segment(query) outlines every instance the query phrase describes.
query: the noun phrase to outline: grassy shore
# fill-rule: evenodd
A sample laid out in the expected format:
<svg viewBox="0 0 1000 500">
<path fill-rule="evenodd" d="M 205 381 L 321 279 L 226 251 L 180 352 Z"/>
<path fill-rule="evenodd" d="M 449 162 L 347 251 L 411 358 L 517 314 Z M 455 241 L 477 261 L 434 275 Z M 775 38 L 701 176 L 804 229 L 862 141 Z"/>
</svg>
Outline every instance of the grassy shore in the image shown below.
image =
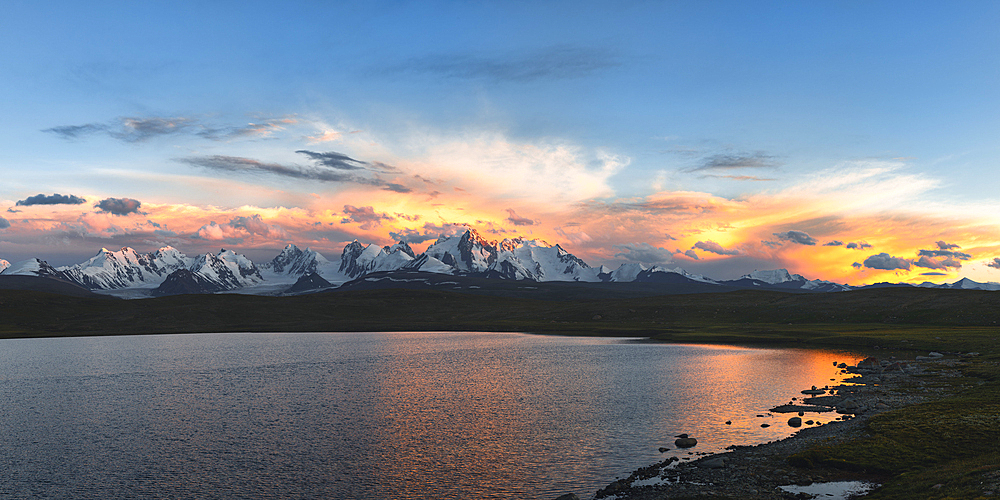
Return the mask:
<svg viewBox="0 0 1000 500">
<path fill-rule="evenodd" d="M 668 342 L 845 348 L 885 356 L 933 352 L 980 353 L 953 363 L 960 377 L 927 375 L 920 389 L 928 384 L 943 386 L 949 397 L 880 414 L 867 421 L 864 437 L 845 443 L 819 446 L 788 458 L 792 466 L 833 468 L 878 475 L 886 484 L 870 498 L 987 498 L 985 491 L 1000 493 L 1000 393 L 1000 293 L 956 290 L 877 289 L 831 294 L 791 294 L 757 291 L 599 300 L 535 300 L 447 292 L 392 290 L 318 294 L 295 297 L 270 297 L 231 295 L 190 295 L 131 301 L 63 296 L 43 292 L 0 290 L 0 338 L 210 332 L 377 331 L 517 331 L 557 334 L 645 337 Z"/>
</svg>

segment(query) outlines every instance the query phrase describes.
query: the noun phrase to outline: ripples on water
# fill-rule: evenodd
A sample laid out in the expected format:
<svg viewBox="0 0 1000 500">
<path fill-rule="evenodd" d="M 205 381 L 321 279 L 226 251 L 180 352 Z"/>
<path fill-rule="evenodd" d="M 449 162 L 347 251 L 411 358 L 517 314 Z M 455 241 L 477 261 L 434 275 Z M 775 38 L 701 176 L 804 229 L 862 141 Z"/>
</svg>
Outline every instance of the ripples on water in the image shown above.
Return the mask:
<svg viewBox="0 0 1000 500">
<path fill-rule="evenodd" d="M 231 334 L 3 340 L 0 349 L 0 496 L 12 498 L 345 498 L 368 499 L 552 498 L 571 491 L 585 498 L 617 477 L 664 458 L 656 448 L 672 445 L 674 434 L 685 432 L 699 438 L 698 451 L 718 451 L 728 445 L 764 442 L 789 435 L 784 416 L 757 418 L 763 409 L 786 402 L 801 389 L 838 377 L 831 361 L 853 361 L 856 357 L 830 352 L 652 344 L 624 340 L 485 333 L 379 333 L 371 334 Z"/>
</svg>

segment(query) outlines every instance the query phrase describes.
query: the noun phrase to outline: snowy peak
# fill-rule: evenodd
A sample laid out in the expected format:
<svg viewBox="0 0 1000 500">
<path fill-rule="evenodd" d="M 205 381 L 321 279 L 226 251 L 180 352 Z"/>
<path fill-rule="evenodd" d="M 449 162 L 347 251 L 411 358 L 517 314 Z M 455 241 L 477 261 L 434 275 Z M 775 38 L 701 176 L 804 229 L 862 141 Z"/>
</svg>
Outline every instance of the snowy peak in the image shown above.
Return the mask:
<svg viewBox="0 0 1000 500">
<path fill-rule="evenodd" d="M 58 268 L 65 278 L 90 289 L 116 289 L 138 287 L 153 287 L 158 285 L 173 271 L 186 267 L 190 264 L 190 259 L 172 247 L 164 247 L 148 254 L 141 254 L 129 247 L 124 247 L 114 252 L 103 247 L 94 257 L 80 264 Z"/>
<path fill-rule="evenodd" d="M 441 237 L 428 247 L 425 253 L 451 267 L 457 272 L 480 273 L 487 271 L 495 259 L 496 250 L 495 244 L 486 240 L 473 229 L 470 229 L 458 237 Z"/>
<path fill-rule="evenodd" d="M 416 258 L 416 254 L 412 249 L 405 241 L 400 241 L 392 246 L 387 246 L 383 248 L 384 252 L 387 254 L 391 254 L 398 251 L 408 255 L 411 259 Z"/>
<path fill-rule="evenodd" d="M 2 259 L 0 259 L 0 274 L 2 274 L 11 265 L 9 261 Z"/>
<path fill-rule="evenodd" d="M 627 263 L 619 265 L 619 268 L 610 273 L 610 281 L 615 282 L 629 282 L 634 281 L 639 274 L 647 270 L 648 268 L 640 263 Z"/>
<path fill-rule="evenodd" d="M 799 281 L 803 282 L 808 281 L 803 276 L 796 274 L 791 274 L 785 269 L 779 269 L 775 270 L 766 270 L 762 271 L 756 270 L 754 272 L 744 275 L 739 279 L 746 279 L 755 280 L 774 285 L 791 281 Z"/>
<path fill-rule="evenodd" d="M 61 273 L 46 262 L 36 258 L 26 260 L 17 262 L 4 269 L 2 274 L 7 275 L 23 275 L 32 276 L 55 277 L 61 277 Z"/>
<path fill-rule="evenodd" d="M 963 278 L 950 285 L 942 285 L 941 288 L 980 290 L 996 291 L 1000 289 L 1000 283 L 992 282 L 982 283 L 971 280 L 967 278 Z"/>
<path fill-rule="evenodd" d="M 385 255 L 384 250 L 376 244 L 370 244 L 365 246 L 356 240 L 344 247 L 341 258 L 341 263 L 339 269 L 340 273 L 350 278 L 355 278 L 372 271 L 378 267 L 378 260 Z"/>
<path fill-rule="evenodd" d="M 632 281 L 639 282 L 664 283 L 676 283 L 699 282 L 711 284 L 718 284 L 718 282 L 704 276 L 690 273 L 680 268 L 667 268 L 659 266 L 654 266 L 638 273 Z"/>
<path fill-rule="evenodd" d="M 197 258 L 189 270 L 210 282 L 218 286 L 220 290 L 232 290 L 254 285 L 263 281 L 258 269 L 248 258 L 241 254 L 223 249 L 217 254 L 207 253 Z"/>
<path fill-rule="evenodd" d="M 325 257 L 309 248 L 302 250 L 293 244 L 288 244 L 279 254 L 270 261 L 261 265 L 261 268 L 280 274 L 300 276 L 312 273 L 319 272 L 321 268 L 327 268 L 329 261 Z"/>
</svg>

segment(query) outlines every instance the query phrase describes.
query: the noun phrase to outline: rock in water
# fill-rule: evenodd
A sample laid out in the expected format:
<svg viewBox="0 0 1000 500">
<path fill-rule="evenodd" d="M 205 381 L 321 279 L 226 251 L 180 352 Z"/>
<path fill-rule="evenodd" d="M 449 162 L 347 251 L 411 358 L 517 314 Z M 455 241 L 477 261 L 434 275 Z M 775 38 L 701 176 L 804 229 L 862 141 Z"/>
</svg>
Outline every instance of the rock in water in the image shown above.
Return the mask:
<svg viewBox="0 0 1000 500">
<path fill-rule="evenodd" d="M 791 417 L 788 421 L 788 425 L 792 427 L 800 427 L 802 424 L 802 419 L 799 417 Z"/>
<path fill-rule="evenodd" d="M 679 448 L 689 448 L 697 445 L 697 439 L 693 438 L 687 437 L 687 434 L 682 434 L 683 437 L 679 437 L 675 441 L 675 445 Z"/>
<path fill-rule="evenodd" d="M 572 493 L 567 493 L 569 494 L 562 495 L 556 498 L 555 500 L 580 500 L 578 496 L 576 494 Z"/>
</svg>

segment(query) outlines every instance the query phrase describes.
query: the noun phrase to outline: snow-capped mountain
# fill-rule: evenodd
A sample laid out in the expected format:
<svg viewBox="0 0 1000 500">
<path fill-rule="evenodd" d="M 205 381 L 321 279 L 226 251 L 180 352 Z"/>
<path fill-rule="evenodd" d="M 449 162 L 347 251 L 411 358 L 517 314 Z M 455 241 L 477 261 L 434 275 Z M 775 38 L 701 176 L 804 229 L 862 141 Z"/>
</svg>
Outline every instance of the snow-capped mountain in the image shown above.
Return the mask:
<svg viewBox="0 0 1000 500">
<path fill-rule="evenodd" d="M 582 281 L 595 282 L 600 281 L 598 274 L 599 270 L 592 268 L 580 259 L 567 252 L 560 245 L 550 246 L 541 240 L 505 239 L 497 245 L 491 247 L 494 252 L 486 274 L 505 279 L 543 281 Z"/>
<path fill-rule="evenodd" d="M 616 282 L 633 282 L 639 274 L 647 270 L 647 267 L 639 263 L 623 263 L 615 270 L 610 273 L 609 281 Z"/>
<path fill-rule="evenodd" d="M 62 274 L 55 268 L 50 265 L 45 261 L 36 258 L 32 258 L 27 260 L 16 262 L 3 270 L 0 274 L 7 275 L 23 275 L 30 276 L 53 277 L 62 279 Z"/>
<path fill-rule="evenodd" d="M 130 247 L 124 247 L 117 251 L 113 251 L 103 248 L 92 258 L 82 263 L 58 268 L 64 278 L 87 288 L 94 289 L 147 288 L 158 286 L 171 272 L 188 267 L 192 261 L 173 247 L 164 247 L 148 254 L 140 254 Z"/>
<path fill-rule="evenodd" d="M 756 270 L 754 272 L 744 275 L 740 279 L 756 280 L 773 285 L 793 281 L 800 281 L 804 282 L 809 280 L 798 274 L 791 274 L 785 269 L 778 269 L 776 270 L 766 270 L 762 271 Z"/>
<path fill-rule="evenodd" d="M 259 267 L 262 272 L 270 272 L 277 274 L 300 276 L 318 272 L 329 272 L 332 263 L 321 254 L 309 248 L 302 250 L 290 242 L 279 254 L 270 261 L 263 263 Z"/>
<path fill-rule="evenodd" d="M 994 282 L 980 283 L 967 278 L 963 278 L 954 283 L 938 285 L 935 287 L 940 288 L 976 290 L 982 290 L 995 291 L 1000 290 L 1000 283 Z"/>
<path fill-rule="evenodd" d="M 848 291 L 854 288 L 850 286 L 822 280 L 809 280 L 801 275 L 789 273 L 785 268 L 775 270 L 756 270 L 736 280 L 722 282 L 727 284 L 760 288 L 769 288 L 790 290 L 795 289 L 819 292 Z"/>
<path fill-rule="evenodd" d="M 216 285 L 221 290 L 232 290 L 252 286 L 265 281 L 254 263 L 244 255 L 223 249 L 217 254 L 207 253 L 197 258 L 188 270 Z"/>
<path fill-rule="evenodd" d="M 678 268 L 627 263 L 613 270 L 604 266 L 593 268 L 560 246 L 522 238 L 508 238 L 498 242 L 488 240 L 471 228 L 460 235 L 440 237 L 419 255 L 404 241 L 389 245 L 364 244 L 356 240 L 346 245 L 338 259 L 331 261 L 318 252 L 288 244 L 271 260 L 257 265 L 245 256 L 225 249 L 192 258 L 169 246 L 144 254 L 127 247 L 114 251 L 103 248 L 91 258 L 79 264 L 55 268 L 38 258 L 14 263 L 0 259 L 0 274 L 51 277 L 71 282 L 95 290 L 127 297 L 141 297 L 153 294 L 234 292 L 258 294 L 296 293 L 337 286 L 378 272 L 381 280 L 396 273 L 428 273 L 466 276 L 476 279 L 488 278 L 542 282 L 630 282 L 678 285 L 697 283 L 720 286 L 725 289 L 766 289 L 782 291 L 828 292 L 887 286 L 914 286 L 907 284 L 880 284 L 856 287 L 820 280 L 811 280 L 783 269 L 754 271 L 736 280 L 719 281 Z M 979 283 L 966 278 L 952 284 L 923 283 L 920 287 L 989 290 L 1000 290 L 1000 283 Z"/>
<path fill-rule="evenodd" d="M 712 284 L 718 284 L 718 282 L 704 276 L 690 273 L 680 268 L 667 268 L 659 266 L 654 266 L 638 273 L 632 281 L 638 282 L 683 283 L 688 281 Z"/>
<path fill-rule="evenodd" d="M 425 254 L 436 259 L 460 272 L 471 273 L 482 273 L 488 271 L 490 265 L 495 261 L 497 251 L 494 243 L 489 242 L 473 229 L 469 230 L 459 237 L 441 237 L 428 247 Z"/>
</svg>

